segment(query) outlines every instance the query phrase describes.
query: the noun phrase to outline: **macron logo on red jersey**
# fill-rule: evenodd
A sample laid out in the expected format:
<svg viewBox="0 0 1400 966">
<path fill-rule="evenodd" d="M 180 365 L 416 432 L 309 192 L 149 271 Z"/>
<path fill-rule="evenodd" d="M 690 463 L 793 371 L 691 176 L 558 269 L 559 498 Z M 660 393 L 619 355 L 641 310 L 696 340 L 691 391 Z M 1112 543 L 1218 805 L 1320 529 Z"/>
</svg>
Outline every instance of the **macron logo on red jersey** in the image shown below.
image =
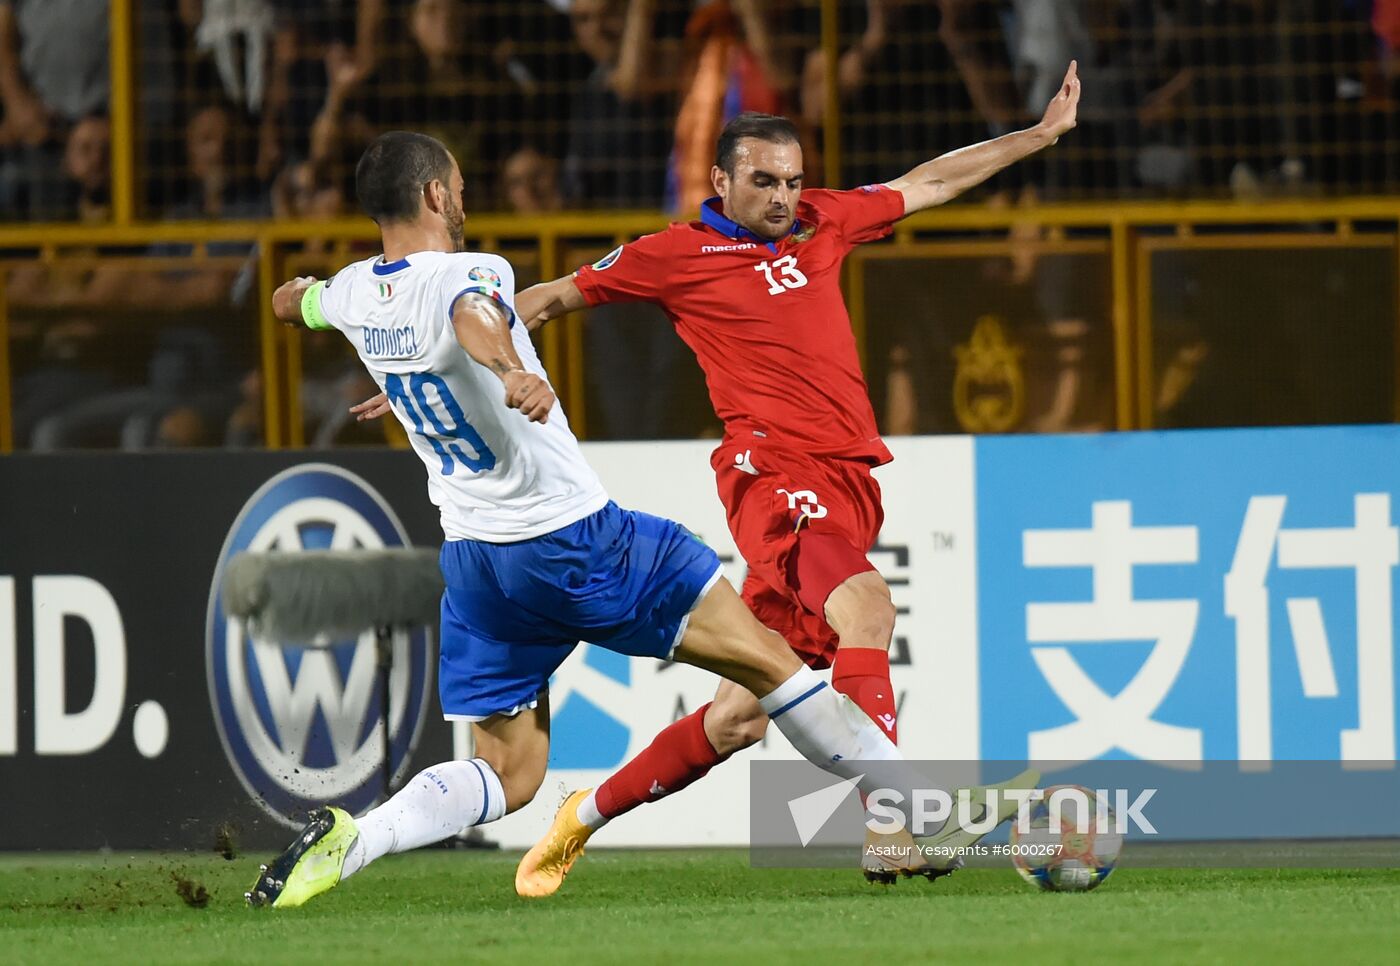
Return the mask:
<svg viewBox="0 0 1400 966">
<path fill-rule="evenodd" d="M 700 248 L 702 253 L 711 253 L 736 251 L 752 249 L 758 247 L 756 242 L 745 242 L 743 243 L 721 245 L 704 245 Z"/>
</svg>

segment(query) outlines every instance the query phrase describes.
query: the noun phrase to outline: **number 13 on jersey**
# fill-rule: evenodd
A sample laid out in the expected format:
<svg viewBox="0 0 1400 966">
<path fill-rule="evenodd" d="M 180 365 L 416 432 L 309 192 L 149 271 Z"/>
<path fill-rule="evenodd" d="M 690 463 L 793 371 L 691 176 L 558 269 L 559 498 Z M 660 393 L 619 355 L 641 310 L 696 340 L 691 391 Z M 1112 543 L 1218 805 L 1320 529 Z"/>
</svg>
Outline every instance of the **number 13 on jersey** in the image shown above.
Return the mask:
<svg viewBox="0 0 1400 966">
<path fill-rule="evenodd" d="M 788 255 L 770 262 L 766 260 L 754 266 L 755 272 L 762 272 L 769 286 L 768 295 L 779 295 L 788 290 L 803 287 L 808 283 L 808 279 L 797 267 L 796 256 Z"/>
</svg>

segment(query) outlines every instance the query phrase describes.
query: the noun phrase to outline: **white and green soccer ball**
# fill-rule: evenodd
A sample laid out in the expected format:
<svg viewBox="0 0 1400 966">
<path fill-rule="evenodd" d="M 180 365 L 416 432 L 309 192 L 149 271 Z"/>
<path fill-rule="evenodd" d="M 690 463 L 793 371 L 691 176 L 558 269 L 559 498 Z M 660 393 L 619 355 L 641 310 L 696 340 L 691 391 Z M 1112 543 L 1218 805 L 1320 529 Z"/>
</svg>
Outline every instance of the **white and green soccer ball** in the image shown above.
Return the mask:
<svg viewBox="0 0 1400 966">
<path fill-rule="evenodd" d="M 1121 852 L 1123 836 L 1116 828 L 1116 819 L 1106 801 L 1100 802 L 1092 790 L 1074 784 L 1046 787 L 1040 800 L 1030 803 L 1028 826 L 1020 825 L 1019 818 L 1013 820 L 1009 841 L 1013 863 L 1023 878 L 1043 890 L 1072 892 L 1093 890 L 1112 874 Z"/>
</svg>

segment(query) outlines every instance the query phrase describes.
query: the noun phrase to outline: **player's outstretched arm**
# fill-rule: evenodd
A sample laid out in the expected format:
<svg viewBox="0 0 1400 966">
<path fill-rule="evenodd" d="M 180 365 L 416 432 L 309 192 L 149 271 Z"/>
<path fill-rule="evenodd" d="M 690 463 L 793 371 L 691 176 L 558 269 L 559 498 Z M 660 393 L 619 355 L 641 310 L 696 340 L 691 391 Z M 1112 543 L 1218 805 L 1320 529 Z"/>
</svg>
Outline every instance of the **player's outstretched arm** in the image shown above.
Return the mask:
<svg viewBox="0 0 1400 966">
<path fill-rule="evenodd" d="M 510 317 L 505 309 L 489 296 L 474 291 L 460 297 L 453 306 L 452 321 L 459 344 L 478 363 L 494 372 L 505 386 L 505 402 L 508 407 L 518 409 L 532 421 L 545 423 L 556 401 L 553 391 L 543 378 L 525 369 L 513 344 L 510 331 Z"/>
<path fill-rule="evenodd" d="M 1076 62 L 1071 62 L 1060 89 L 1048 106 L 1040 122 L 1032 127 L 950 152 L 916 167 L 905 175 L 886 184 L 905 195 L 905 215 L 947 202 L 978 185 L 1010 165 L 1053 144 L 1076 125 L 1080 88 Z"/>
<path fill-rule="evenodd" d="M 537 284 L 518 293 L 516 297 L 516 308 L 518 316 L 530 331 L 536 330 L 546 322 L 586 307 L 586 303 L 572 276 L 568 275 L 549 282 Z"/>
</svg>

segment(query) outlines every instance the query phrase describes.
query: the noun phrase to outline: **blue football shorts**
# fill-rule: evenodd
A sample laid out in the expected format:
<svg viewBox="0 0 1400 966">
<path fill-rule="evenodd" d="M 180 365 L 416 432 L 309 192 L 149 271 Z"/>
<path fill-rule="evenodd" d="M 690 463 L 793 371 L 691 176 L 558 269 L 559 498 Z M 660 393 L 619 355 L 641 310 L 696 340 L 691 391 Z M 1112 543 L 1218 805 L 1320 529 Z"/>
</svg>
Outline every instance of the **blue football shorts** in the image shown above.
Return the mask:
<svg viewBox="0 0 1400 966">
<path fill-rule="evenodd" d="M 439 557 L 446 585 L 442 606 L 439 690 L 446 719 L 477 721 L 499 713 L 512 714 L 535 706 L 551 675 L 582 640 L 625 655 L 668 659 L 681 639 L 692 610 L 721 576 L 721 564 L 715 552 L 678 523 L 644 513 L 624 510 L 610 501 L 603 509 L 567 527 L 530 540 L 500 544 L 471 540 L 446 541 Z"/>
</svg>

